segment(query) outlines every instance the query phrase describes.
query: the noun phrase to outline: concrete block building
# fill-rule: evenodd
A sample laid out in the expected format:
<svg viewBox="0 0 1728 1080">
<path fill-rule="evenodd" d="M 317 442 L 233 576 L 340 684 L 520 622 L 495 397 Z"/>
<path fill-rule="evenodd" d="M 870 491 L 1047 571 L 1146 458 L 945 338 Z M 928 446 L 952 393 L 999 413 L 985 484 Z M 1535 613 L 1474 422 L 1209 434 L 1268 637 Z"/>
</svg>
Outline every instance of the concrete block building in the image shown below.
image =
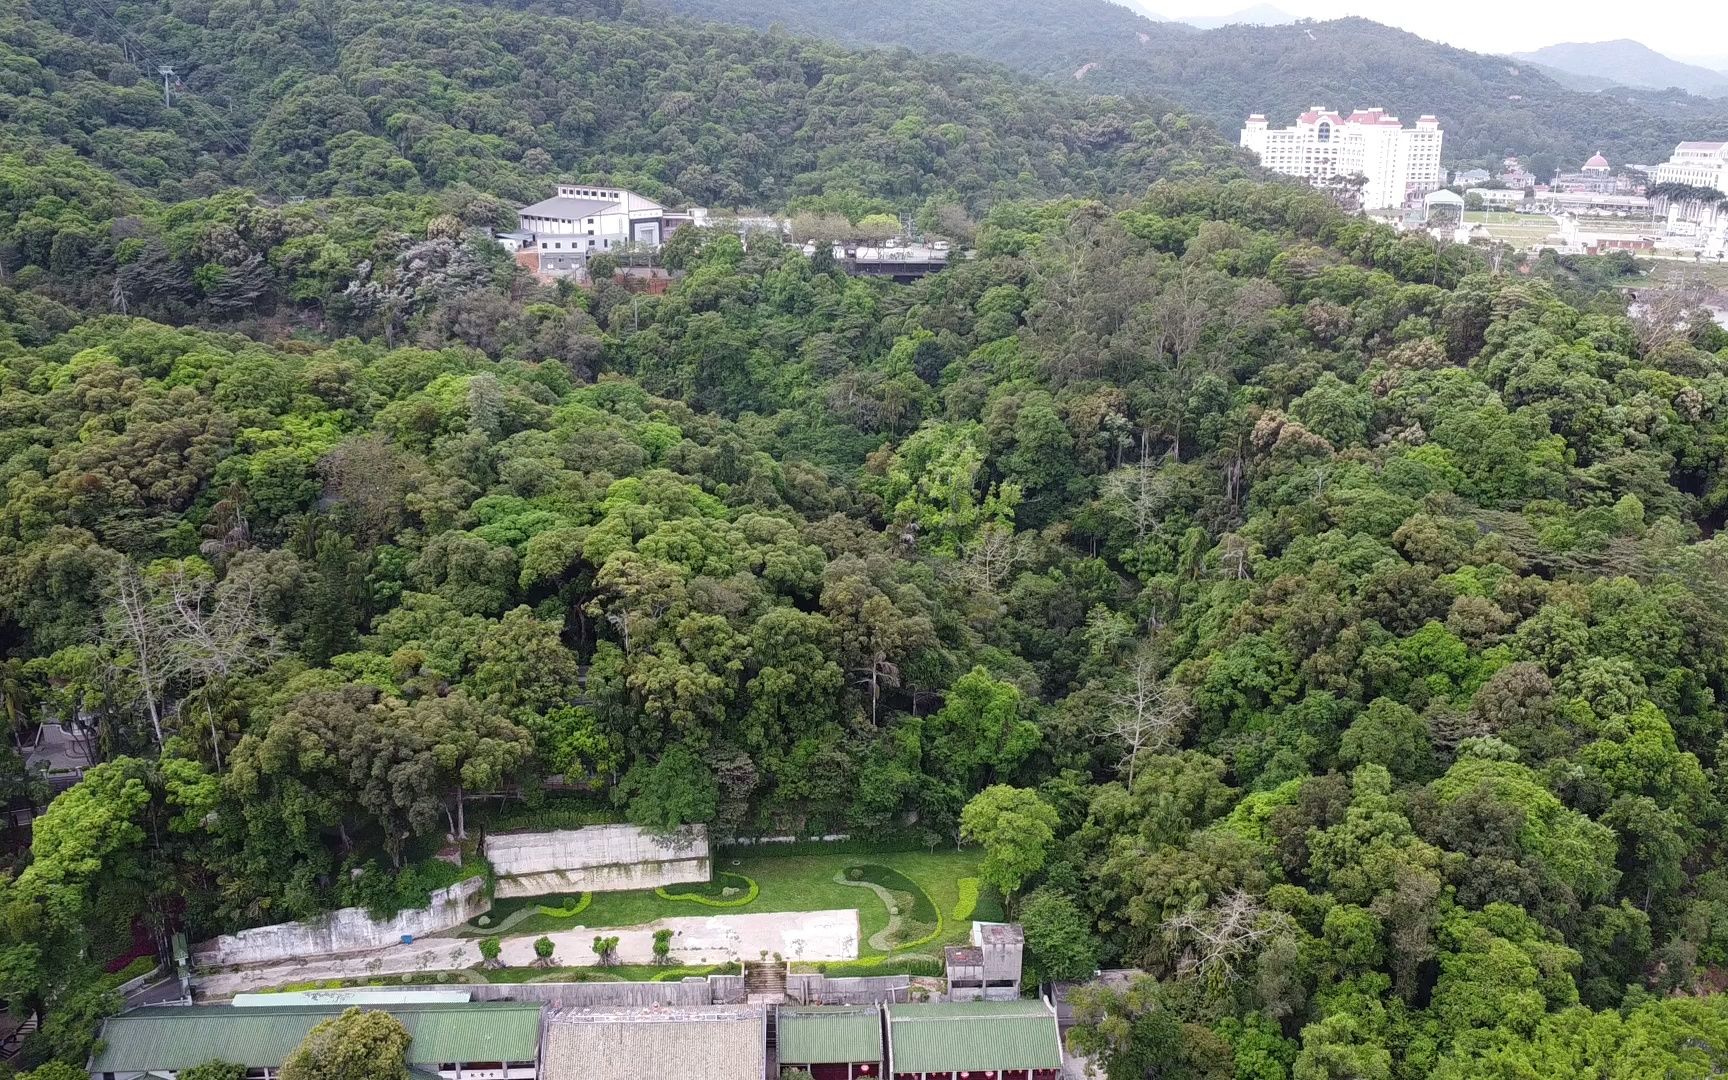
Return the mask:
<svg viewBox="0 0 1728 1080">
<path fill-rule="evenodd" d="M 1023 968 L 1024 936 L 1022 928 L 1016 924 L 973 922 L 970 946 L 949 946 L 944 951 L 949 999 L 953 1001 L 1018 999 Z"/>
<path fill-rule="evenodd" d="M 342 1014 L 344 1005 L 294 1006 L 153 1006 L 139 1009 L 106 1019 L 87 1069 L 93 1080 L 174 1080 L 181 1072 L 216 1059 L 245 1066 L 249 1080 L 273 1080 L 287 1058 L 316 1024 Z M 408 1065 L 417 1078 L 448 1080 L 539 1080 L 540 1070 L 541 1005 L 536 1002 L 406 1003 L 375 1006 L 397 1018 L 409 1032 Z"/>
</svg>

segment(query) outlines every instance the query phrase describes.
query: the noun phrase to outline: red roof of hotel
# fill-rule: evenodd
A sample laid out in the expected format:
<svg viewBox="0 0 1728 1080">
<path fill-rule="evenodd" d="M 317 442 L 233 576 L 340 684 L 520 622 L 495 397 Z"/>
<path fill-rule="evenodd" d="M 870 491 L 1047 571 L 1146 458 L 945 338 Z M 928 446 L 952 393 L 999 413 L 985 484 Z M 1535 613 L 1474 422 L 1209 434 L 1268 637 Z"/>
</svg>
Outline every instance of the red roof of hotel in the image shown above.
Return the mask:
<svg viewBox="0 0 1728 1080">
<path fill-rule="evenodd" d="M 1336 112 L 1318 112 L 1311 110 L 1300 115 L 1299 122 L 1312 124 L 1324 119 L 1336 124 L 1344 123 L 1343 119 Z"/>
<path fill-rule="evenodd" d="M 1359 109 L 1351 114 L 1348 119 L 1349 123 L 1369 125 L 1396 126 L 1401 126 L 1400 120 L 1394 116 L 1388 116 L 1383 108 L 1373 108 L 1375 109 L 1363 110 Z"/>
</svg>

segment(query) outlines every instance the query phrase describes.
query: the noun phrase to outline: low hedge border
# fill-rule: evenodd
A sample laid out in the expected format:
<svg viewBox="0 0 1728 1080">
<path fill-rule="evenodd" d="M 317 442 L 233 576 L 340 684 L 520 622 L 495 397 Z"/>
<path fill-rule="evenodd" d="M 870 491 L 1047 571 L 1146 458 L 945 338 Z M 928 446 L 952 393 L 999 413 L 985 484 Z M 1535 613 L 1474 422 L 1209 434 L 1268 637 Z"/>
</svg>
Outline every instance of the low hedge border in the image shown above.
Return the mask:
<svg viewBox="0 0 1728 1080">
<path fill-rule="evenodd" d="M 957 901 L 952 914 L 955 922 L 963 922 L 969 920 L 973 914 L 980 898 L 981 880 L 973 877 L 959 878 L 956 883 Z"/>
<path fill-rule="evenodd" d="M 723 879 L 731 879 L 744 882 L 747 887 L 744 896 L 728 899 L 722 899 L 710 897 L 695 893 L 671 893 L 663 886 L 655 888 L 655 894 L 661 899 L 677 902 L 690 902 L 713 908 L 735 908 L 745 906 L 755 901 L 759 895 L 759 886 L 755 880 L 745 875 L 721 871 L 716 877 Z"/>
</svg>

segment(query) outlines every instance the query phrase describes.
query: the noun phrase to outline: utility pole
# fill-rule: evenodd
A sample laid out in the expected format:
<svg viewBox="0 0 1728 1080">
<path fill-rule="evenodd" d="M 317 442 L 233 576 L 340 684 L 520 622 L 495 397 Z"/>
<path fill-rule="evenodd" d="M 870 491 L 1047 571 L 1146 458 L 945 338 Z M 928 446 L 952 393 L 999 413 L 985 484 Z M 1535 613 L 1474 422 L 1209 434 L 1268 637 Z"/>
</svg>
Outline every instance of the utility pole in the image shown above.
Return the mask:
<svg viewBox="0 0 1728 1080">
<path fill-rule="evenodd" d="M 158 67 L 159 74 L 163 77 L 164 97 L 165 106 L 171 106 L 171 89 L 174 83 L 178 81 L 174 67 L 166 65 L 162 65 Z"/>
</svg>

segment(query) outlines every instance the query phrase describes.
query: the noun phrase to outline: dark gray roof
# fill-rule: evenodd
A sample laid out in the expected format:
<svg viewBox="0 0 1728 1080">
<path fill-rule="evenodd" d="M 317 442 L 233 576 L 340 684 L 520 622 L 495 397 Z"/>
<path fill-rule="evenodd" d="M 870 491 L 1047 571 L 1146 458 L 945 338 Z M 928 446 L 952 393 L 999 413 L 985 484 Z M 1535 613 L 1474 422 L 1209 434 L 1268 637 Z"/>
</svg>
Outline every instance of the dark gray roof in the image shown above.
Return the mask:
<svg viewBox="0 0 1728 1080">
<path fill-rule="evenodd" d="M 592 216 L 619 207 L 619 202 L 611 200 L 594 200 L 559 196 L 544 200 L 521 209 L 519 215 L 572 220 Z"/>
</svg>

